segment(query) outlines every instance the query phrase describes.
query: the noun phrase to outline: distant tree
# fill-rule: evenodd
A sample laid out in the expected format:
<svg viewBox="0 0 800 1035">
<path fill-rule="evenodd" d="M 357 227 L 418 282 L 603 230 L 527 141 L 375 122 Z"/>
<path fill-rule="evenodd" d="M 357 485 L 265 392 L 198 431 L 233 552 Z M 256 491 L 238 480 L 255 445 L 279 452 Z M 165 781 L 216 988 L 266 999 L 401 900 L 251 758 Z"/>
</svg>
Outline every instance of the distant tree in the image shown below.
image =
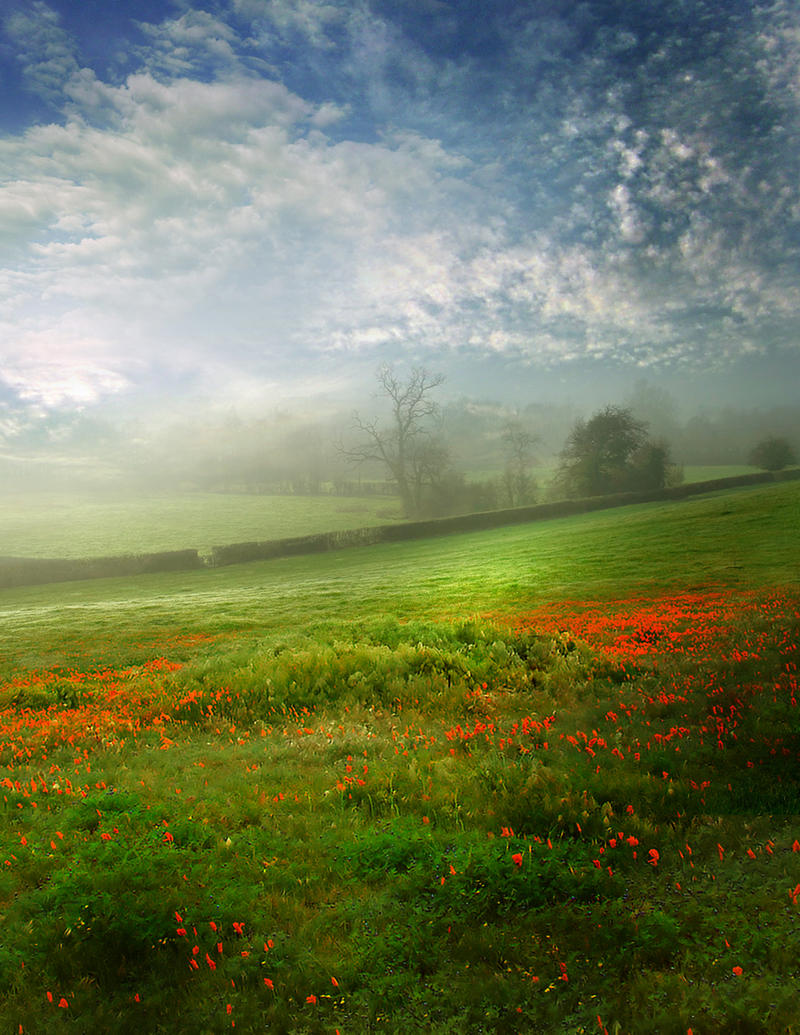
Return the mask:
<svg viewBox="0 0 800 1035">
<path fill-rule="evenodd" d="M 770 471 L 781 470 L 797 462 L 796 455 L 791 445 L 785 438 L 777 436 L 770 436 L 761 440 L 750 453 L 749 460 L 752 465 Z"/>
<path fill-rule="evenodd" d="M 652 442 L 647 436 L 647 425 L 634 417 L 629 409 L 616 406 L 609 406 L 590 417 L 588 421 L 578 420 L 571 430 L 560 456 L 560 463 L 556 478 L 559 488 L 566 496 L 592 496 L 624 491 L 655 489 L 666 485 L 672 470 L 668 447 L 663 443 Z"/>
<path fill-rule="evenodd" d="M 537 440 L 535 436 L 525 428 L 519 419 L 513 418 L 506 423 L 501 434 L 505 463 L 502 479 L 504 492 L 510 507 L 521 506 L 535 501 L 537 487 L 531 472 L 533 461 L 533 448 Z"/>
<path fill-rule="evenodd" d="M 397 485 L 406 517 L 417 517 L 422 511 L 426 487 L 434 485 L 450 465 L 447 450 L 432 425 L 439 410 L 431 394 L 444 380 L 443 375 L 433 375 L 423 368 L 415 368 L 405 382 L 399 379 L 389 365 L 382 365 L 377 374 L 378 385 L 390 404 L 390 420 L 384 425 L 354 413 L 353 425 L 362 440 L 353 447 L 343 449 L 344 455 L 355 464 L 373 461 L 383 464 Z"/>
</svg>

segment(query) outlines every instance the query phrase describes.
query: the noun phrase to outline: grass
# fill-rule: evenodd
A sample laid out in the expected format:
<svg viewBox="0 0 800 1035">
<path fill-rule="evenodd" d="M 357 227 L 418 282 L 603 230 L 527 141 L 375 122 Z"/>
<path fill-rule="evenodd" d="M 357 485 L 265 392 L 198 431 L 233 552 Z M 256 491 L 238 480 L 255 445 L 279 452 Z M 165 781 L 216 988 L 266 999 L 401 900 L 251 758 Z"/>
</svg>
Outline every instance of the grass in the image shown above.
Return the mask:
<svg viewBox="0 0 800 1035">
<path fill-rule="evenodd" d="M 109 497 L 86 495 L 30 493 L 0 495 L 0 556 L 76 558 L 190 549 L 206 553 L 215 545 L 283 538 L 392 523 L 401 520 L 400 506 L 395 498 L 376 496 L 354 497 L 192 493 Z M 693 482 L 753 472 L 758 469 L 742 466 L 686 467 L 684 481 Z M 544 493 L 554 468 L 542 467 L 533 472 Z"/>
<path fill-rule="evenodd" d="M 0 595 L 0 913 L 0 1029 L 9 1031 L 288 1032 L 794 1032 L 800 939 L 800 734 L 796 702 L 800 604 L 795 545 L 800 487 L 789 483 L 487 532 L 195 573 L 21 589 Z"/>
<path fill-rule="evenodd" d="M 386 497 L 285 496 L 199 493 L 125 496 L 114 498 L 84 495 L 29 493 L 0 496 L 0 552 L 5 556 L 77 558 L 190 549 L 208 553 L 213 545 L 281 538 L 390 523 L 401 518 L 396 500 Z"/>
</svg>

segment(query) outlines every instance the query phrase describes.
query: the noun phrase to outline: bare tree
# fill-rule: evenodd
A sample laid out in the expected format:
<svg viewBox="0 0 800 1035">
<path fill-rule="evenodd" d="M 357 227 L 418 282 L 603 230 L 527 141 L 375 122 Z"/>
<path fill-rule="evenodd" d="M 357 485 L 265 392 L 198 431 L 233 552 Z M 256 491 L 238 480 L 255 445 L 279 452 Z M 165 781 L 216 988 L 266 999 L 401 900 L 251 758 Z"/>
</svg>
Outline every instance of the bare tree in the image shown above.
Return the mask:
<svg viewBox="0 0 800 1035">
<path fill-rule="evenodd" d="M 510 506 L 522 506 L 533 501 L 536 494 L 536 484 L 531 473 L 533 461 L 533 447 L 539 439 L 527 430 L 518 418 L 512 418 L 505 425 L 502 432 L 502 439 L 505 458 L 505 465 L 503 473 L 503 486 Z"/>
<path fill-rule="evenodd" d="M 400 380 L 389 365 L 384 364 L 378 369 L 377 378 L 380 389 L 390 402 L 391 418 L 387 425 L 381 425 L 377 419 L 370 420 L 354 414 L 353 425 L 363 439 L 356 446 L 343 449 L 343 453 L 351 462 L 360 463 L 376 461 L 384 465 L 397 485 L 405 516 L 412 517 L 420 514 L 424 488 L 435 480 L 448 465 L 446 449 L 434 434 L 430 424 L 439 411 L 430 393 L 445 381 L 443 375 L 433 375 L 423 368 L 415 368 L 406 381 Z"/>
</svg>

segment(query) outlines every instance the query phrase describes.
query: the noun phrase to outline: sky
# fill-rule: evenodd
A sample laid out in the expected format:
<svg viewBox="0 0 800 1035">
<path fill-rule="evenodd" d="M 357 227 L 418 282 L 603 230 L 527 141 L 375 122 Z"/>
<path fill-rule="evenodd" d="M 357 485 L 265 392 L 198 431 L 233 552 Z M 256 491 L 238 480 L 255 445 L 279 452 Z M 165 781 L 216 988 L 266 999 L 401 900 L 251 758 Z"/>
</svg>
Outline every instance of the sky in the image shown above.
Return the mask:
<svg viewBox="0 0 800 1035">
<path fill-rule="evenodd" d="M 0 0 L 0 434 L 3 446 L 66 418 L 176 412 L 191 404 L 248 412 L 293 402 L 312 409 L 372 391 L 380 363 L 444 373 L 450 394 L 524 402 L 593 393 L 599 405 L 642 377 L 703 402 L 794 401 L 800 376 L 800 6 L 793 0 L 589 0 L 585 2 L 461 0 Z"/>
</svg>

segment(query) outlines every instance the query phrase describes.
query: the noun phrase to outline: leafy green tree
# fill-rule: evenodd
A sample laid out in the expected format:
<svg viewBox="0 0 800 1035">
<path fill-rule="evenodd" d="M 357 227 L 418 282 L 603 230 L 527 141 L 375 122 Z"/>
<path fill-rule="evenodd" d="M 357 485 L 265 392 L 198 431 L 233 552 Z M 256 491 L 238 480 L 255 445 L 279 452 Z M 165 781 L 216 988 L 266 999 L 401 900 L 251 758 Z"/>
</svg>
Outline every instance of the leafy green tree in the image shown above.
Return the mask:
<svg viewBox="0 0 800 1035">
<path fill-rule="evenodd" d="M 777 436 L 770 436 L 761 440 L 751 451 L 749 459 L 752 465 L 770 471 L 777 471 L 797 463 L 796 455 L 791 445 L 785 438 Z"/>
<path fill-rule="evenodd" d="M 558 487 L 568 496 L 593 496 L 625 491 L 658 489 L 665 485 L 674 471 L 666 444 L 648 440 L 647 425 L 635 418 L 629 409 L 616 406 L 608 406 L 586 421 L 578 420 L 571 430 L 560 456 L 560 464 L 556 478 Z"/>
</svg>

